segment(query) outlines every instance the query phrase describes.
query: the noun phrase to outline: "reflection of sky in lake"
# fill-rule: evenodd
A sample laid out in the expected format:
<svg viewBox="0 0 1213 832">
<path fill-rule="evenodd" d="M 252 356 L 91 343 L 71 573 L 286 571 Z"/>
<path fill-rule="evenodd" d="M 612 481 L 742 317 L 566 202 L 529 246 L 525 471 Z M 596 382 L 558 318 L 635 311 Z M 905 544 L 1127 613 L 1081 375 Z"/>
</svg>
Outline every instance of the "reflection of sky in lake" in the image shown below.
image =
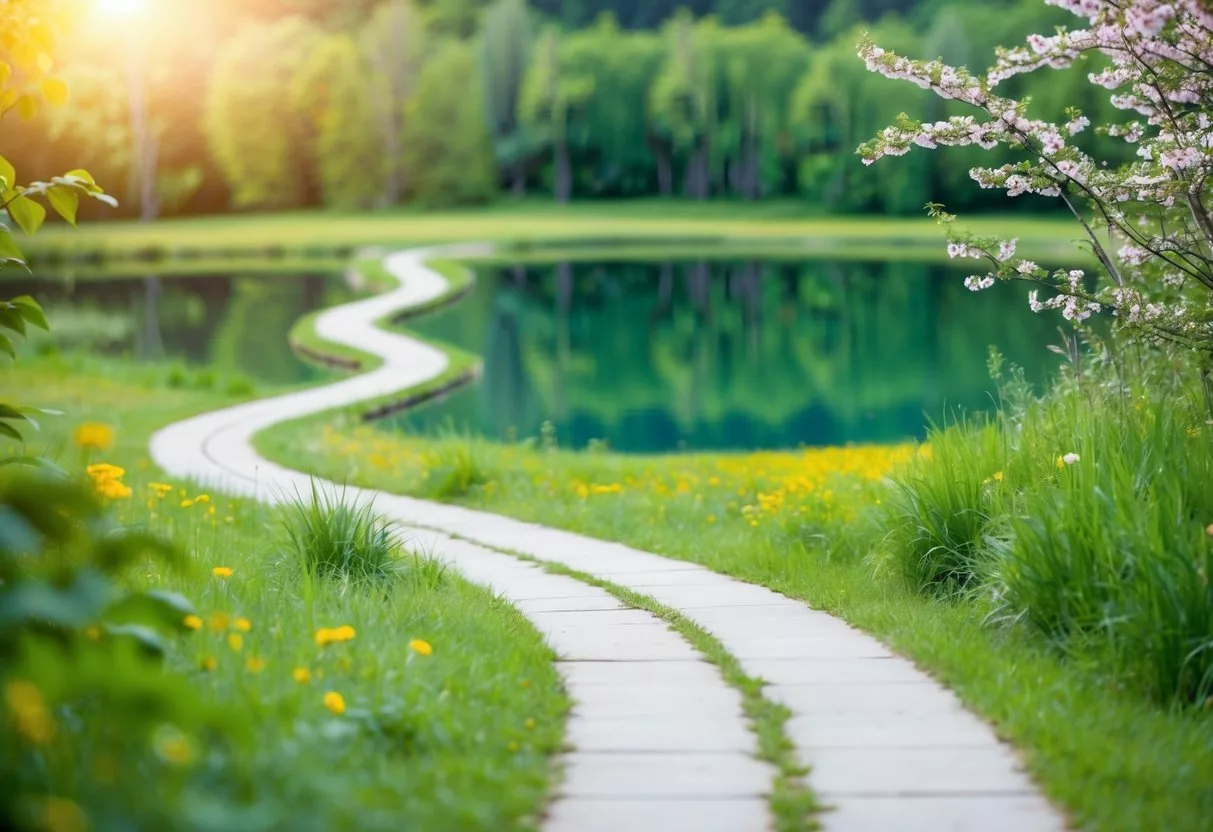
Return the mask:
<svg viewBox="0 0 1213 832">
<path fill-rule="evenodd" d="M 68 282 L 60 280 L 6 280 L 7 294 L 32 294 L 46 307 L 53 326 L 52 335 L 34 339 L 34 349 L 55 345 L 62 350 L 83 350 L 144 360 L 178 360 L 191 365 L 205 365 L 270 384 L 296 383 L 319 377 L 319 373 L 296 357 L 288 345 L 289 328 L 305 313 L 341 302 L 349 297 L 338 279 L 319 276 L 243 276 L 224 275 L 162 278 L 121 278 Z"/>
<path fill-rule="evenodd" d="M 560 443 L 577 447 L 604 438 L 617 450 L 648 452 L 676 449 L 739 449 L 897 440 L 922 435 L 925 420 L 952 412 L 988 409 L 992 387 L 986 363 L 992 344 L 1038 382 L 1056 362 L 1045 346 L 1056 340 L 1055 321 L 1029 313 L 1020 288 L 1001 286 L 976 296 L 962 287 L 963 274 L 949 268 L 922 264 L 754 261 L 731 263 L 597 263 L 506 269 L 482 268 L 474 294 L 441 314 L 411 325 L 429 335 L 483 355 L 484 379 L 473 387 L 395 421 L 410 429 L 466 428 L 495 437 L 536 436 L 544 419 L 555 423 Z"/>
</svg>

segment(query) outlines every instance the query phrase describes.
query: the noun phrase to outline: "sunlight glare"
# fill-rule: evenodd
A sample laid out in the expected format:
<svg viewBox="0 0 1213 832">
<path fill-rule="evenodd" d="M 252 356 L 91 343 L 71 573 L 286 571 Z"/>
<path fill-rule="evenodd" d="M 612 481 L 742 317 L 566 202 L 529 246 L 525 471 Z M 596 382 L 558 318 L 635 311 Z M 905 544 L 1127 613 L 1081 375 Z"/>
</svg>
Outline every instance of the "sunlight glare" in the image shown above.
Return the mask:
<svg viewBox="0 0 1213 832">
<path fill-rule="evenodd" d="M 119 17 L 133 17 L 144 11 L 146 4 L 146 0 L 95 0 L 98 11 L 108 16 Z"/>
</svg>

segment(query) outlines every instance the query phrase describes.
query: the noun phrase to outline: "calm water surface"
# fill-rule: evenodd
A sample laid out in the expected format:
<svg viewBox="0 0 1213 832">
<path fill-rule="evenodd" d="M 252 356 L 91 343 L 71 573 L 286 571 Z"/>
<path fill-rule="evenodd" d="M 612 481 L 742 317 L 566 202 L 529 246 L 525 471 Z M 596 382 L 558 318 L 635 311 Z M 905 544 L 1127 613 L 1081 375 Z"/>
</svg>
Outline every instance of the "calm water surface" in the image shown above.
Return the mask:
<svg viewBox="0 0 1213 832">
<path fill-rule="evenodd" d="M 61 279 L 4 281 L 5 296 L 29 293 L 45 305 L 53 328 L 52 336 L 40 338 L 34 345 L 44 348 L 52 344 L 63 350 L 83 350 L 144 360 L 176 360 L 186 365 L 206 366 L 268 384 L 293 384 L 321 377 L 319 371 L 297 358 L 286 340 L 291 327 L 304 313 L 345 301 L 351 295 L 338 278 L 319 275 L 293 276 L 265 275 L 222 275 L 161 278 L 120 278 L 71 282 Z"/>
<path fill-rule="evenodd" d="M 537 436 L 545 420 L 554 423 L 560 444 L 577 448 L 601 439 L 617 450 L 649 453 L 681 449 L 747 449 L 893 441 L 922 436 L 925 419 L 989 408 L 992 386 L 987 370 L 988 347 L 995 346 L 1039 383 L 1057 366 L 1046 346 L 1058 340 L 1054 319 L 1032 315 L 1017 288 L 1003 286 L 975 295 L 962 287 L 963 274 L 946 267 L 882 262 L 601 262 L 480 269 L 475 290 L 456 305 L 408 326 L 483 356 L 484 378 L 458 393 L 393 420 L 392 426 L 411 431 L 469 430 L 498 439 Z M 320 373 L 293 355 L 286 340 L 290 328 L 302 314 L 347 300 L 351 293 L 335 276 L 222 276 L 86 281 L 4 281 L 6 294 L 32 293 L 49 308 L 57 347 L 210 367 L 267 384 L 293 384 L 319 378 Z"/>
<path fill-rule="evenodd" d="M 989 409 L 993 390 L 987 367 L 990 346 L 1026 369 L 1029 379 L 1041 383 L 1058 363 L 1046 346 L 1058 340 L 1055 320 L 1030 313 L 1021 287 L 1003 286 L 975 295 L 961 285 L 965 273 L 944 266 L 882 262 L 673 262 L 617 263 L 607 261 L 546 266 L 480 269 L 474 294 L 442 313 L 411 325 L 425 334 L 478 353 L 484 360 L 484 379 L 443 401 L 395 419 L 403 430 L 470 430 L 496 438 L 537 436 L 544 420 L 553 422 L 559 443 L 580 448 L 596 438 L 621 451 L 656 452 L 679 449 L 749 449 L 896 441 L 924 435 L 924 422 L 951 413 Z"/>
</svg>

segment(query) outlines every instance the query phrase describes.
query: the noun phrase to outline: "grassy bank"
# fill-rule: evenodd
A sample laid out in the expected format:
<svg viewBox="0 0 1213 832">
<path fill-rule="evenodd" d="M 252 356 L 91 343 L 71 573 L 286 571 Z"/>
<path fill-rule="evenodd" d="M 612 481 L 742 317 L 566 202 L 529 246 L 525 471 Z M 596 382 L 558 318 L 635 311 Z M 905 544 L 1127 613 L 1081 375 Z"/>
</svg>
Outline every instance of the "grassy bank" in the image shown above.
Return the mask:
<svg viewBox="0 0 1213 832">
<path fill-rule="evenodd" d="M 756 241 L 790 253 L 843 253 L 878 242 L 888 252 L 942 255 L 942 230 L 928 218 L 828 217 L 808 215 L 796 203 L 765 205 L 649 201 L 555 206 L 545 202 L 504 203 L 484 208 L 450 212 L 349 214 L 314 212 L 166 220 L 150 224 L 94 222 L 75 229 L 49 225 L 38 237 L 23 243 L 28 255 L 43 263 L 75 258 L 156 260 L 201 256 L 286 258 L 301 255 L 316 257 L 351 256 L 357 247 L 369 245 L 410 245 L 473 240 L 497 242 L 525 247 L 537 244 L 662 240 L 665 244 Z M 1012 228 L 1021 239 L 1020 250 L 1040 257 L 1071 252 L 1070 241 L 1078 237 L 1076 226 L 1065 218 L 979 217 L 968 224 L 982 234 L 1000 234 Z"/>
<path fill-rule="evenodd" d="M 1117 684 L 1100 664 L 1082 657 L 1068 658 L 1023 626 L 988 627 L 989 601 L 976 595 L 945 599 L 918 591 L 892 564 L 867 558 L 888 531 L 886 475 L 917 457 L 915 448 L 860 448 L 749 455 L 691 455 L 645 458 L 559 449 L 552 435 L 513 447 L 465 439 L 410 438 L 363 427 L 337 431 L 318 419 L 279 427 L 259 437 L 259 448 L 271 458 L 299 460 L 304 453 L 321 475 L 365 486 L 450 501 L 627 543 L 657 553 L 698 562 L 725 573 L 773 588 L 838 615 L 878 636 L 940 679 L 1025 753 L 1026 763 L 1048 793 L 1082 825 L 1104 830 L 1198 829 L 1213 808 L 1213 720 L 1207 712 L 1163 708 L 1138 686 Z"/>
<path fill-rule="evenodd" d="M 173 641 L 167 659 L 167 676 L 200 700 L 196 711 L 181 711 L 170 725 L 142 722 L 115 709 L 92 715 L 86 702 L 56 698 L 54 684 L 42 686 L 53 722 L 69 729 L 34 735 L 5 734 L 0 762 L 23 772 L 5 787 L 26 828 L 46 828 L 47 819 L 88 817 L 90 829 L 522 829 L 535 827 L 549 786 L 551 754 L 561 745 L 566 704 L 547 649 L 522 617 L 489 594 L 405 552 L 392 553 L 398 576 L 370 584 L 327 578 L 300 565 L 306 548 L 287 535 L 284 512 L 165 481 L 145 457 L 148 435 L 160 425 L 238 400 L 215 390 L 165 389 L 155 371 L 92 358 L 59 362 L 43 358 L 0 373 L 0 396 L 65 411 L 68 416 L 47 421 L 25 451 L 46 452 L 74 473 L 85 461 L 71 438 L 75 426 L 92 421 L 113 427 L 116 439 L 109 449 L 91 451 L 91 460 L 120 465 L 131 495 L 112 504 L 120 520 L 171 540 L 185 557 L 177 568 L 143 563 L 122 578 L 127 588 L 177 591 L 194 605 L 198 628 Z M 38 676 L 40 665 L 29 658 L 0 668 L 3 684 Z M 343 627 L 351 634 L 322 645 L 321 630 Z"/>
</svg>

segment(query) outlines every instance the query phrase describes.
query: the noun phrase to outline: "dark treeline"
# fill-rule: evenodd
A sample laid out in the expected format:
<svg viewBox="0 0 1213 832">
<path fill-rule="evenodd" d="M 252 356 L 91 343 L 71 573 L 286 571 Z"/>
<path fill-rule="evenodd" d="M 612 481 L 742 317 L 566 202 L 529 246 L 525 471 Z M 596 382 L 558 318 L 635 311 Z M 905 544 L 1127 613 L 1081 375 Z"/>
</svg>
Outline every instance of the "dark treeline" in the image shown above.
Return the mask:
<svg viewBox="0 0 1213 832">
<path fill-rule="evenodd" d="M 4 153 L 31 175 L 50 174 L 80 160 L 118 193 L 133 169 L 128 111 L 131 57 L 149 97 L 157 211 L 161 215 L 324 206 L 347 210 L 481 203 L 509 194 L 546 193 L 558 201 L 659 196 L 745 199 L 796 198 L 823 211 L 909 214 L 933 200 L 969 212 L 1005 204 L 967 181 L 970 166 L 1012 161 L 1011 155 L 968 149 L 907 156 L 864 169 L 854 148 L 903 112 L 936 119 L 959 111 L 928 94 L 869 74 L 854 53 L 862 32 L 903 53 L 984 68 L 997 44 L 1020 41 L 1030 31 L 1048 31 L 1066 15 L 1035 0 L 646 0 L 218 0 L 162 0 L 147 30 L 125 37 L 89 29 L 72 48 L 68 76 L 75 103 L 7 130 Z M 1036 116 L 1065 121 L 1065 107 L 1078 106 L 1097 120 L 1108 104 L 1094 97 L 1082 66 L 1071 72 L 1027 76 L 1007 84 L 1010 94 L 1029 96 Z"/>
</svg>

